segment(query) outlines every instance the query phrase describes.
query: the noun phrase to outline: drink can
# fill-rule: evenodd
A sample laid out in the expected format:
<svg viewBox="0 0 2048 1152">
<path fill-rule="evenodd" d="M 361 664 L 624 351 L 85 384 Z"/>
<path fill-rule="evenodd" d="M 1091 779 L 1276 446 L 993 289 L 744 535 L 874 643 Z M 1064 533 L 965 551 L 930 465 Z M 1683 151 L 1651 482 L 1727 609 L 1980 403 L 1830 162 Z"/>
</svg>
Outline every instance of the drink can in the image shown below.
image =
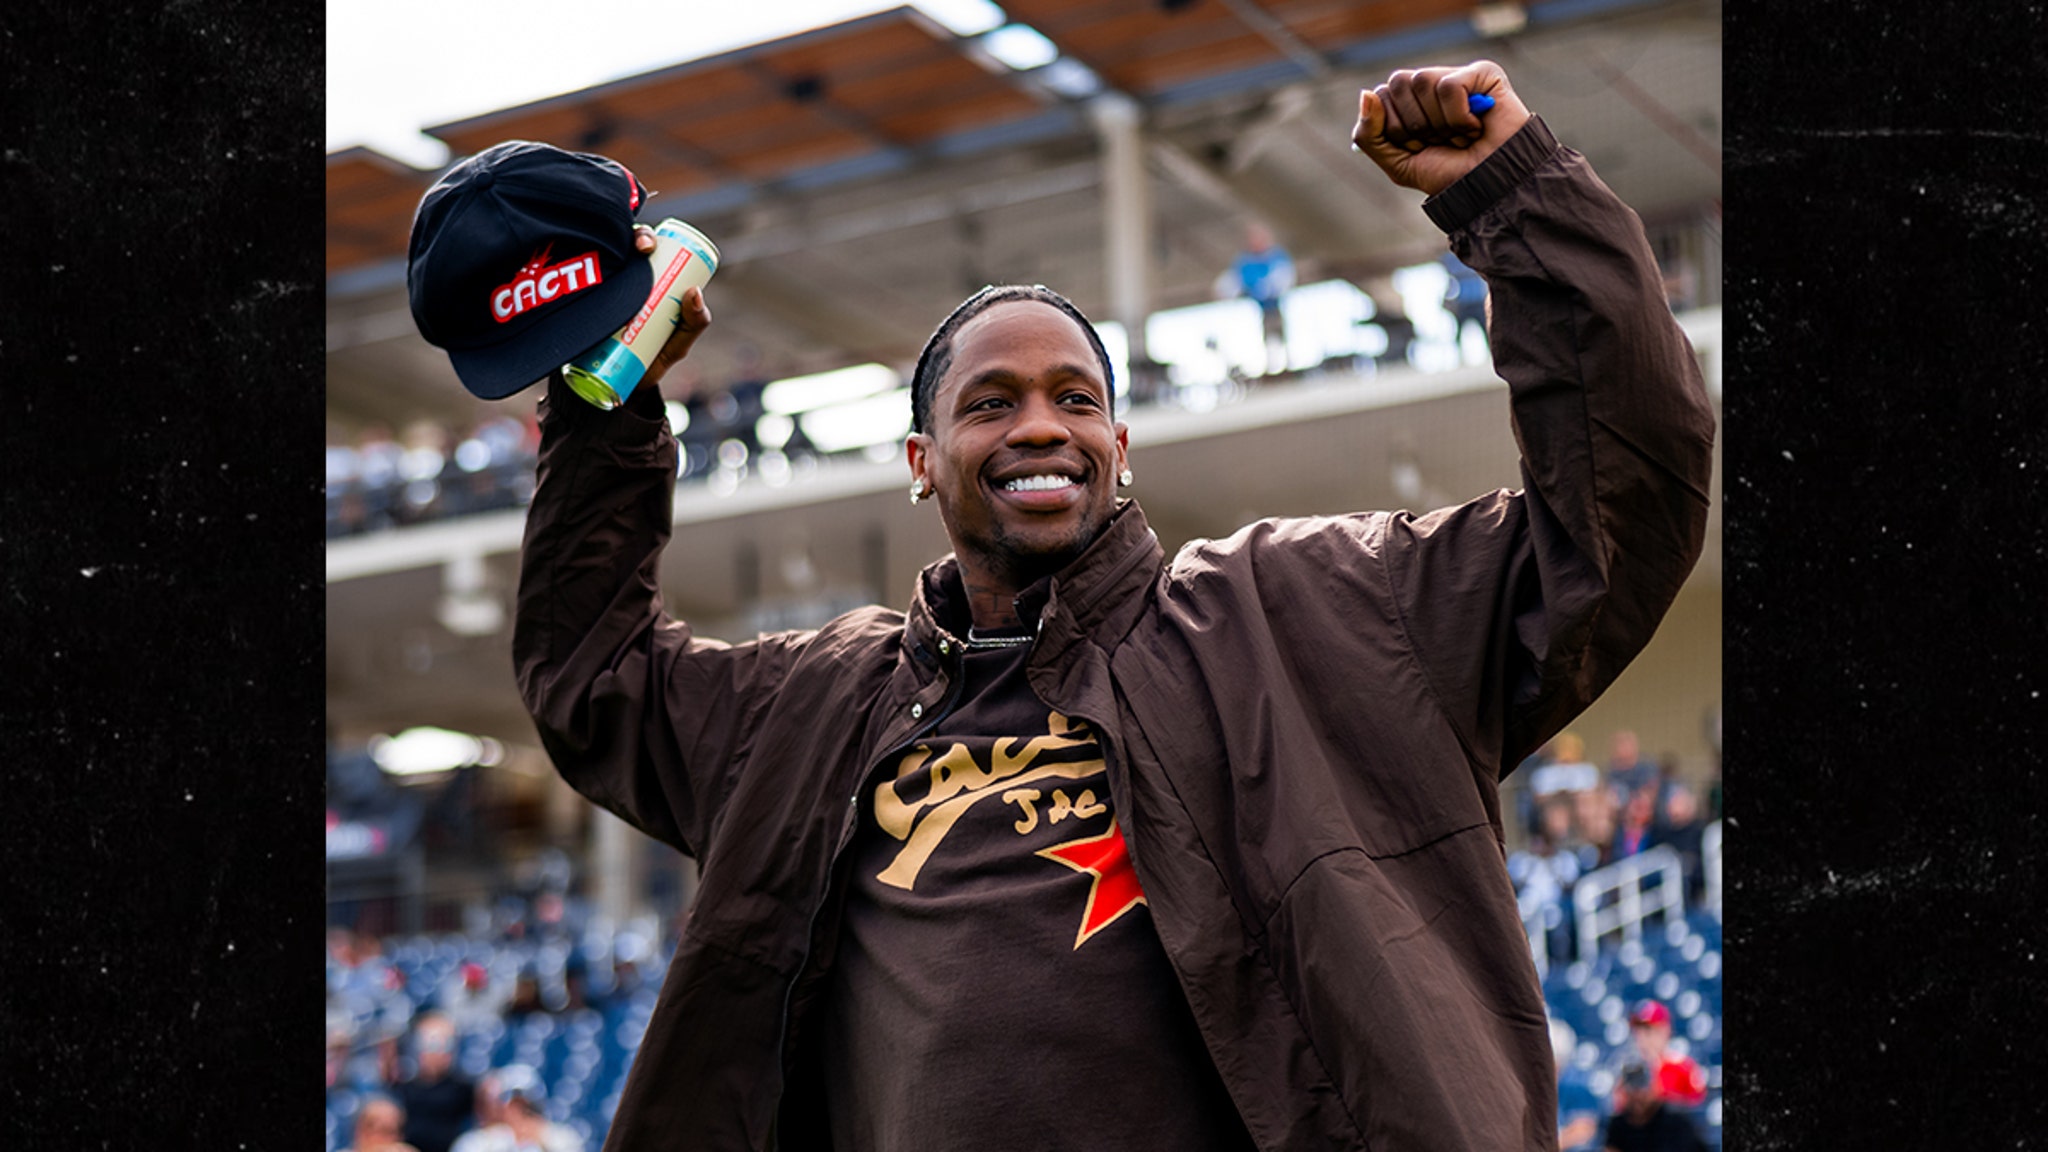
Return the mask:
<svg viewBox="0 0 2048 1152">
<path fill-rule="evenodd" d="M 720 263 L 718 249 L 702 232 L 680 220 L 668 217 L 653 229 L 658 248 L 649 256 L 654 265 L 654 283 L 645 304 L 623 328 L 562 367 L 565 380 L 576 394 L 601 409 L 617 408 L 630 395 L 680 321 L 681 297 L 691 285 L 702 289 Z"/>
</svg>

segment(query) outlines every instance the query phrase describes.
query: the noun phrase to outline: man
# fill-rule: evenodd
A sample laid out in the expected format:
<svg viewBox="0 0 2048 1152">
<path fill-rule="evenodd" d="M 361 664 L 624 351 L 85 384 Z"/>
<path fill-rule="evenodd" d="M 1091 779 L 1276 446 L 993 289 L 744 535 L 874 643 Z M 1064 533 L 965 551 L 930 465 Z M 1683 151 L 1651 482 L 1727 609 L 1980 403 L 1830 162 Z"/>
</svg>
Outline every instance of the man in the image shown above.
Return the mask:
<svg viewBox="0 0 2048 1152">
<path fill-rule="evenodd" d="M 924 571 L 907 612 L 862 608 L 818 629 L 728 646 L 665 616 L 655 577 L 669 532 L 676 457 L 655 384 L 710 325 L 701 291 L 688 291 L 679 328 L 623 409 L 599 412 L 552 380 L 523 557 L 514 645 L 520 688 L 558 770 L 584 795 L 704 863 L 697 898 L 610 1132 L 611 1148 L 1557 1148 L 1556 1095 L 1543 1003 L 1504 867 L 1497 780 L 1585 707 L 1645 644 L 1701 549 L 1710 461 L 1711 412 L 1637 220 L 1524 106 L 1499 67 L 1485 63 L 1399 72 L 1362 96 L 1352 141 L 1394 184 L 1418 190 L 1459 256 L 1491 278 L 1497 366 L 1508 382 L 1527 484 L 1426 516 L 1380 513 L 1265 521 L 1167 557 L 1130 499 L 1127 430 L 1112 417 L 1109 361 L 1088 322 L 1055 292 L 1015 287 L 978 293 L 935 331 L 913 377 L 912 501 L 933 500 L 955 553 Z M 480 395 L 519 387 L 496 348 L 456 364 Z M 1497 101 L 1482 120 L 1467 109 L 1474 92 Z"/>
<path fill-rule="evenodd" d="M 414 1147 L 399 1140 L 406 1118 L 403 1108 L 395 1100 L 381 1094 L 371 1094 L 362 1102 L 355 1119 L 351 1145 L 342 1152 L 419 1152 Z"/>
<path fill-rule="evenodd" d="M 1292 257 L 1263 223 L 1252 221 L 1246 225 L 1246 242 L 1230 267 L 1219 279 L 1220 296 L 1249 298 L 1260 309 L 1265 355 L 1265 370 L 1268 374 L 1284 370 L 1288 363 L 1282 303 L 1282 297 L 1295 286 L 1296 272 Z"/>
<path fill-rule="evenodd" d="M 1671 782 L 1664 787 L 1662 807 L 1651 838 L 1651 846 L 1668 845 L 1679 855 L 1685 884 L 1685 899 L 1688 907 L 1697 907 L 1704 895 L 1703 857 L 1705 821 L 1700 818 L 1697 798 L 1691 786 L 1675 778 L 1675 773 L 1667 771 L 1666 776 Z"/>
<path fill-rule="evenodd" d="M 1630 1033 L 1637 1056 L 1642 1064 L 1650 1070 L 1655 1086 L 1664 1098 L 1688 1107 L 1704 1104 L 1707 1094 L 1707 1077 L 1697 1062 L 1686 1056 L 1670 1052 L 1669 1045 L 1672 1030 L 1670 1012 L 1662 1002 L 1646 998 L 1635 1006 L 1629 1017 Z"/>
<path fill-rule="evenodd" d="M 1632 1061 L 1624 1065 L 1618 1080 L 1619 1103 L 1601 1137 L 1604 1152 L 1706 1152 L 1707 1146 L 1691 1118 L 1670 1108 L 1647 1069 L 1641 1062 Z"/>
<path fill-rule="evenodd" d="M 415 1075 L 396 1086 L 407 1115 L 406 1139 L 422 1152 L 447 1152 L 457 1136 L 472 1124 L 474 1086 L 454 1068 L 457 1034 L 453 1020 L 437 1011 L 422 1014 L 413 1028 L 416 1066 Z"/>
<path fill-rule="evenodd" d="M 1607 781 L 1623 805 L 1636 793 L 1654 789 L 1659 783 L 1659 771 L 1657 765 L 1641 756 L 1639 736 L 1629 728 L 1614 731 L 1610 739 L 1610 755 L 1607 767 Z"/>
<path fill-rule="evenodd" d="M 583 1140 L 573 1129 L 548 1121 L 543 1110 L 547 1091 L 538 1073 L 529 1066 L 514 1064 L 487 1073 L 485 1079 L 495 1120 L 463 1135 L 455 1144 L 455 1152 L 584 1152 Z"/>
</svg>

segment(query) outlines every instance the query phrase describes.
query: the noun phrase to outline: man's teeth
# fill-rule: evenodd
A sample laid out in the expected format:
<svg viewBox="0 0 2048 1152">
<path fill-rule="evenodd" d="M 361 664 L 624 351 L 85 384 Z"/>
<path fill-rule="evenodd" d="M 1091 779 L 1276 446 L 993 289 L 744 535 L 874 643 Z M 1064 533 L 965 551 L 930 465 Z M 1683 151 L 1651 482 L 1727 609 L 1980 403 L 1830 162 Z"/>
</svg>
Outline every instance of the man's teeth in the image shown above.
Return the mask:
<svg viewBox="0 0 2048 1152">
<path fill-rule="evenodd" d="M 1047 491 L 1070 487 L 1075 483 L 1070 477 L 1052 475 L 1039 475 L 1016 479 L 1005 483 L 1004 488 L 1010 491 Z"/>
</svg>

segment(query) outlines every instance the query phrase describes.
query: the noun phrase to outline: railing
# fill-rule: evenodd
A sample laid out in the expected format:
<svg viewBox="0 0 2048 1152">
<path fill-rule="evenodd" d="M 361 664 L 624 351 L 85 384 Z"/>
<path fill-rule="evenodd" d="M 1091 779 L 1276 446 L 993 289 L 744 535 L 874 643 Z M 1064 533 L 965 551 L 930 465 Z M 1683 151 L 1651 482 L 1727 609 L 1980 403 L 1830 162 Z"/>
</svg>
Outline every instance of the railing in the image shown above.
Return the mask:
<svg viewBox="0 0 2048 1152">
<path fill-rule="evenodd" d="M 1702 897 L 1702 905 L 1719 918 L 1722 911 L 1722 821 L 1716 820 L 1707 825 L 1702 834 L 1701 848 L 1704 889 Z"/>
<path fill-rule="evenodd" d="M 1572 889 L 1581 958 L 1595 955 L 1601 938 L 1617 932 L 1626 940 L 1640 940 L 1644 922 L 1656 915 L 1666 925 L 1684 917 L 1683 870 L 1678 854 L 1668 846 L 1657 846 L 1585 875 Z"/>
<path fill-rule="evenodd" d="M 1545 909 L 1540 907 L 1532 909 L 1524 907 L 1522 911 L 1522 920 L 1537 975 L 1540 981 L 1547 977 L 1549 965 L 1547 931 L 1543 922 Z"/>
</svg>

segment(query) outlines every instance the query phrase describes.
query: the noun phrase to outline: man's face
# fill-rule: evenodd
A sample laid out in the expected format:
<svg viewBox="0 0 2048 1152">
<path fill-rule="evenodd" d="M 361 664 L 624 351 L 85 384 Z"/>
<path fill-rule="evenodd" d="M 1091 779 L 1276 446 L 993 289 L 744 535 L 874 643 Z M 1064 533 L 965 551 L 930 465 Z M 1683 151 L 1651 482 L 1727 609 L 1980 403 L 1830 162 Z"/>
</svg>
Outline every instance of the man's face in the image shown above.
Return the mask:
<svg viewBox="0 0 2048 1152">
<path fill-rule="evenodd" d="M 1126 464 L 1127 431 L 1112 415 L 1110 390 L 1097 357 L 1075 321 L 1057 308 L 1037 301 L 1010 301 L 994 306 L 963 324 L 954 334 L 952 364 L 934 392 L 930 430 L 910 438 L 908 453 L 913 477 L 929 483 L 969 585 L 996 586 L 1011 594 L 1074 558 L 1097 536 L 1114 508 L 1117 475 Z"/>
<path fill-rule="evenodd" d="M 401 1114 L 391 1105 L 377 1100 L 364 1106 L 357 1119 L 355 1129 L 355 1144 L 358 1149 L 377 1149 L 396 1142 L 400 1139 L 402 1128 Z"/>
<path fill-rule="evenodd" d="M 1638 1051 L 1647 1058 L 1653 1061 L 1661 1058 L 1668 1045 L 1671 1032 L 1669 1024 L 1643 1023 L 1631 1024 L 1631 1033 Z"/>
</svg>

